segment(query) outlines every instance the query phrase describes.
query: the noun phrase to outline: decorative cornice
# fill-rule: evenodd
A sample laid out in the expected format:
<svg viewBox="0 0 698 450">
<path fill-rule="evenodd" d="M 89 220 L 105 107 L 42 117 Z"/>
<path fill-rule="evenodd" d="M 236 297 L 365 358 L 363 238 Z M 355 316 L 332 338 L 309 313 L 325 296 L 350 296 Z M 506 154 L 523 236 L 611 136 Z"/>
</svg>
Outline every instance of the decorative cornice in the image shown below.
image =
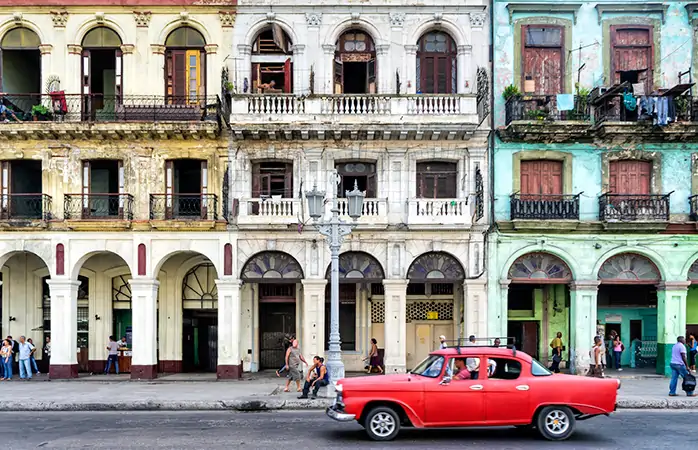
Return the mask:
<svg viewBox="0 0 698 450">
<path fill-rule="evenodd" d="M 219 11 L 218 15 L 221 26 L 225 28 L 229 28 L 234 27 L 236 20 L 236 13 L 233 11 Z"/>
<path fill-rule="evenodd" d="M 575 280 L 569 284 L 570 290 L 575 291 L 597 291 L 600 284 L 600 280 Z"/>
<path fill-rule="evenodd" d="M 472 45 L 460 45 L 458 46 L 457 47 L 457 54 L 460 55 L 468 55 L 472 54 Z"/>
<path fill-rule="evenodd" d="M 531 13 L 543 13 L 547 14 L 564 13 L 572 13 L 574 22 L 576 25 L 578 12 L 582 4 L 583 3 L 558 3 L 554 2 L 548 3 L 528 3 L 524 2 L 520 3 L 513 3 L 507 3 L 507 8 L 509 12 L 509 23 L 513 25 L 513 15 L 518 12 Z"/>
<path fill-rule="evenodd" d="M 204 46 L 204 48 L 207 54 L 216 54 L 219 46 L 217 45 L 219 44 L 208 44 Z"/>
<path fill-rule="evenodd" d="M 134 11 L 133 13 L 136 24 L 138 28 L 148 28 L 153 14 L 149 11 Z"/>
<path fill-rule="evenodd" d="M 511 280 L 509 279 L 500 279 L 499 283 L 500 287 L 502 290 L 506 290 L 508 289 L 510 284 L 511 284 Z"/>
<path fill-rule="evenodd" d="M 252 47 L 251 45 L 245 44 L 238 44 L 237 48 L 239 54 L 244 56 L 251 55 Z"/>
<path fill-rule="evenodd" d="M 122 53 L 122 54 L 126 55 L 133 54 L 135 50 L 135 45 L 133 44 L 124 44 L 120 46 Z"/>
<path fill-rule="evenodd" d="M 164 45 L 156 44 L 151 44 L 151 50 L 153 54 L 162 54 L 164 55 L 166 49 Z"/>
<path fill-rule="evenodd" d="M 472 28 L 483 28 L 485 24 L 487 18 L 487 14 L 483 12 L 479 13 L 471 13 L 469 14 L 470 22 Z"/>
<path fill-rule="evenodd" d="M 406 14 L 404 13 L 399 12 L 397 13 L 390 13 L 389 15 L 389 19 L 391 27 L 398 28 L 403 27 L 406 16 Z"/>
<path fill-rule="evenodd" d="M 67 46 L 69 54 L 78 54 L 78 55 L 82 53 L 82 46 L 75 44 L 68 44 Z"/>
<path fill-rule="evenodd" d="M 665 281 L 657 284 L 657 289 L 664 291 L 686 291 L 691 284 L 691 281 Z"/>
<path fill-rule="evenodd" d="M 416 54 L 418 50 L 418 46 L 416 45 L 405 45 L 404 48 L 405 48 L 405 52 L 410 55 L 416 55 Z"/>
<path fill-rule="evenodd" d="M 322 23 L 322 13 L 318 13 L 312 12 L 314 13 L 306 13 L 305 16 L 308 27 L 320 27 Z"/>
<path fill-rule="evenodd" d="M 296 44 L 292 46 L 292 50 L 294 55 L 304 53 L 306 46 L 303 44 Z"/>
<path fill-rule="evenodd" d="M 67 23 L 69 15 L 67 11 L 51 11 L 50 13 L 53 24 L 55 28 L 64 28 Z"/>
<path fill-rule="evenodd" d="M 53 49 L 53 45 L 49 44 L 42 44 L 38 46 L 40 47 L 39 48 L 41 55 L 49 55 L 51 54 Z"/>
<path fill-rule="evenodd" d="M 385 55 L 389 52 L 390 48 L 390 44 L 378 44 L 380 45 L 376 45 L 376 54 L 379 55 Z"/>
<path fill-rule="evenodd" d="M 650 13 L 660 13 L 663 25 L 666 21 L 667 13 L 669 8 L 669 4 L 660 2 L 637 2 L 636 4 L 626 3 L 619 3 L 597 4 L 596 8 L 598 15 L 598 22 L 600 25 L 604 13 L 633 13 L 631 14 L 641 13 L 645 14 Z"/>
<path fill-rule="evenodd" d="M 334 54 L 335 50 L 336 50 L 336 46 L 332 44 L 323 44 L 322 47 L 325 54 Z"/>
</svg>

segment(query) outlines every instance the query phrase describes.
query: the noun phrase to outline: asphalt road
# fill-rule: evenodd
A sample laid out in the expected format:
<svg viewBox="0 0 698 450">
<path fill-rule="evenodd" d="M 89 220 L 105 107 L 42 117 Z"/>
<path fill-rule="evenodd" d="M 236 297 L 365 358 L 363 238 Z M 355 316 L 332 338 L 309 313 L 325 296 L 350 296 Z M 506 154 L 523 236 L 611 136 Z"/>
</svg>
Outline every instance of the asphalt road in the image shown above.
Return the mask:
<svg viewBox="0 0 698 450">
<path fill-rule="evenodd" d="M 543 441 L 535 435 L 509 428 L 466 430 L 408 430 L 403 432 L 396 441 L 388 443 L 375 443 L 368 441 L 362 429 L 357 424 L 343 424 L 332 421 L 317 411 L 281 411 L 264 413 L 204 412 L 116 412 L 90 413 L 84 412 L 0 413 L 0 433 L 3 449 L 47 449 L 82 448 L 125 449 L 129 448 L 168 449 L 276 449 L 283 450 L 348 448 L 357 449 L 418 449 L 480 449 L 484 450 L 557 448 L 562 449 L 611 449 L 654 450 L 668 448 L 674 450 L 695 449 L 698 436 L 696 430 L 696 413 L 685 411 L 622 411 L 609 418 L 603 417 L 579 423 L 577 432 L 571 440 L 559 443 Z"/>
</svg>

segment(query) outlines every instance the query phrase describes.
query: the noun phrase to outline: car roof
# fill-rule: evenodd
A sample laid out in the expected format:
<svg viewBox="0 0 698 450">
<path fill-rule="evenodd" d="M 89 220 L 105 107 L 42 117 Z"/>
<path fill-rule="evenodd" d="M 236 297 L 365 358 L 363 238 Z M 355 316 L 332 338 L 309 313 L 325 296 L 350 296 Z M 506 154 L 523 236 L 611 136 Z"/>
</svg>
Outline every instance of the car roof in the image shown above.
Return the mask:
<svg viewBox="0 0 698 450">
<path fill-rule="evenodd" d="M 514 348 L 472 345 L 470 346 L 449 347 L 431 352 L 432 355 L 453 356 L 457 356 L 480 355 L 485 354 L 491 356 L 510 357 L 514 356 L 529 362 L 532 360 L 531 356 L 519 350 L 512 349 Z"/>
</svg>

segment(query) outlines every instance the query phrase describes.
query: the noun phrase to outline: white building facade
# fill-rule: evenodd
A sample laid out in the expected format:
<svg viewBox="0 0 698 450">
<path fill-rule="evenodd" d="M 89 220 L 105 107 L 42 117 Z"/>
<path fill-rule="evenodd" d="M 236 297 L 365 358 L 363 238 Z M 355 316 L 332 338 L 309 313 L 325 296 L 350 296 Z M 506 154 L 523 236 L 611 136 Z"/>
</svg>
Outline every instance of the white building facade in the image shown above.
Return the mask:
<svg viewBox="0 0 698 450">
<path fill-rule="evenodd" d="M 2 181 L 0 251 L 2 274 L 2 334 L 53 340 L 49 371 L 54 378 L 75 377 L 79 371 L 103 371 L 108 335 L 129 337 L 132 378 L 151 378 L 169 372 L 212 371 L 222 378 L 237 378 L 244 372 L 278 368 L 283 361 L 282 337 L 296 334 L 307 357 L 325 352 L 329 328 L 328 247 L 309 218 L 304 193 L 315 186 L 331 194 L 333 173 L 340 175 L 337 202 L 347 221 L 345 192 L 356 187 L 366 194 L 361 218 L 343 246 L 340 261 L 340 330 L 347 371 L 362 370 L 373 337 L 378 341 L 387 372 L 403 372 L 431 350 L 440 336 L 486 335 L 487 315 L 484 232 L 488 228 L 489 14 L 483 1 L 459 4 L 445 0 L 417 6 L 398 1 L 372 5 L 319 4 L 300 8 L 292 3 L 201 6 L 190 0 L 164 7 L 147 1 L 121 8 L 96 0 L 52 11 L 35 6 L 0 9 L 4 103 L 20 116 L 0 125 L 0 136 L 8 140 L 0 151 Z M 31 78 L 7 72 L 18 51 L 22 60 L 38 62 Z"/>
</svg>

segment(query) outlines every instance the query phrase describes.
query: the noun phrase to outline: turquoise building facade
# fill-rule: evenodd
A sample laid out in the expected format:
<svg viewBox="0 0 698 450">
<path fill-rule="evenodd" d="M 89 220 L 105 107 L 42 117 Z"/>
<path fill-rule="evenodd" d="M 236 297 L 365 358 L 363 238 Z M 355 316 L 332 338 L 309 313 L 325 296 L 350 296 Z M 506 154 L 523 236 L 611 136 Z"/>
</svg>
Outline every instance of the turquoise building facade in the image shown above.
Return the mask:
<svg viewBox="0 0 698 450">
<path fill-rule="evenodd" d="M 591 362 L 590 352 L 594 336 L 617 330 L 626 347 L 621 361 L 623 366 L 656 368 L 658 373 L 669 374 L 670 349 L 679 335 L 698 332 L 698 261 L 698 129 L 698 108 L 693 97 L 698 42 L 695 33 L 698 3 L 670 2 L 536 2 L 495 0 L 493 12 L 494 110 L 496 133 L 492 150 L 494 231 L 489 235 L 488 294 L 488 334 L 515 336 L 523 348 L 544 360 L 552 358 L 549 343 L 557 332 L 562 332 L 566 348 L 563 358 L 573 372 L 584 373 Z"/>
</svg>

